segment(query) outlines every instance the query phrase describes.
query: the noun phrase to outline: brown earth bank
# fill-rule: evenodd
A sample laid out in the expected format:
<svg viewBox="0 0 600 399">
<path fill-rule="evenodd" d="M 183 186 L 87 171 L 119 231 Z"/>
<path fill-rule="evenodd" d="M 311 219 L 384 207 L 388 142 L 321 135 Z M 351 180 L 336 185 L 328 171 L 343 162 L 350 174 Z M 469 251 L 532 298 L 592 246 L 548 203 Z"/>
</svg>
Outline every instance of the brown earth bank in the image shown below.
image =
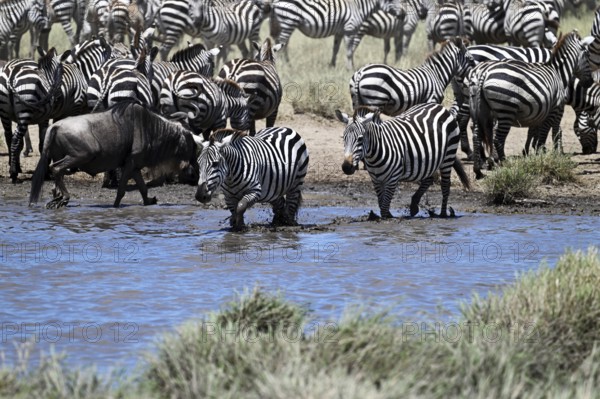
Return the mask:
<svg viewBox="0 0 600 399">
<path fill-rule="evenodd" d="M 562 121 L 564 150 L 576 163 L 577 182 L 564 185 L 543 185 L 535 197 L 510 206 L 494 206 L 487 202 L 480 182 L 474 179 L 471 162 L 464 161 L 465 155 L 459 151 L 472 182 L 472 191 L 465 191 L 453 171 L 449 204 L 459 214 L 479 212 L 484 213 L 517 213 L 583 215 L 600 215 L 600 154 L 581 155 L 581 148 L 572 128 L 575 114 L 568 108 Z M 351 176 L 344 175 L 341 169 L 343 157 L 343 124 L 335 120 L 307 114 L 294 114 L 286 111 L 276 124 L 295 128 L 306 141 L 310 154 L 310 169 L 305 182 L 303 207 L 333 206 L 365 208 L 365 216 L 372 210 L 379 212 L 375 194 L 367 172 L 361 169 Z M 22 157 L 22 184 L 12 184 L 8 176 L 8 158 L 5 143 L 0 148 L 0 194 L 3 200 L 20 201 L 27 206 L 31 176 L 39 159 L 37 148 L 37 129 L 33 126 L 30 130 L 35 152 L 31 157 Z M 111 206 L 116 194 L 115 189 L 101 189 L 102 176 L 91 177 L 83 172 L 66 178 L 66 184 L 72 195 L 71 206 L 80 203 Z M 197 203 L 194 198 L 195 188 L 187 185 L 167 184 L 161 187 L 150 188 L 150 195 L 157 197 L 159 204 L 196 205 L 200 208 L 223 208 L 222 194 L 207 205 Z M 413 183 L 402 183 L 399 188 L 392 203 L 392 212 L 398 214 L 408 207 L 412 195 L 418 186 Z M 507 139 L 506 152 L 508 156 L 520 154 L 526 137 L 526 129 L 513 128 Z M 439 184 L 434 184 L 423 198 L 420 209 L 441 206 L 441 193 Z M 141 204 L 141 198 L 131 181 L 130 190 L 122 201 L 124 205 Z M 52 182 L 45 183 L 40 206 L 51 198 Z"/>
</svg>

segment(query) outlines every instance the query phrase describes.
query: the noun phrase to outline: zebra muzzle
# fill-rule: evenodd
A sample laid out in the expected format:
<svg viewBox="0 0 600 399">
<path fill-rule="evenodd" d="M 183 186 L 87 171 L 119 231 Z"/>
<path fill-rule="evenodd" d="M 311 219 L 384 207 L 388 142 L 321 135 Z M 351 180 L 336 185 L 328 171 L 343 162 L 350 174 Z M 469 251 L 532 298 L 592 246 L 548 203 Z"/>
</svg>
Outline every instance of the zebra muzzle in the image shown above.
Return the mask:
<svg viewBox="0 0 600 399">
<path fill-rule="evenodd" d="M 206 182 L 201 184 L 198 188 L 195 196 L 196 200 L 202 203 L 206 203 L 210 202 L 211 198 L 212 192 L 208 190 Z"/>
<path fill-rule="evenodd" d="M 343 163 L 342 164 L 342 168 L 343 172 L 347 175 L 352 175 L 356 171 L 356 167 L 354 166 L 353 161 L 352 159 L 345 159 Z"/>
</svg>

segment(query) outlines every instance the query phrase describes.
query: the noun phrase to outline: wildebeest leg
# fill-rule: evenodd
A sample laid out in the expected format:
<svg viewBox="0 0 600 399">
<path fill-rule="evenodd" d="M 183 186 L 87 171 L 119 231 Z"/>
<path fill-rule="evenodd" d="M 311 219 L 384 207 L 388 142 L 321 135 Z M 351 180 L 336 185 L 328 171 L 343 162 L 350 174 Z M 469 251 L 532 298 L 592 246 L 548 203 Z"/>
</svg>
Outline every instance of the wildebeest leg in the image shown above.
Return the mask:
<svg viewBox="0 0 600 399">
<path fill-rule="evenodd" d="M 133 170 L 134 165 L 133 165 L 132 161 L 128 161 L 122 168 L 122 173 L 120 181 L 118 186 L 116 198 L 113 205 L 115 207 L 119 207 L 121 201 L 125 194 L 126 184 L 127 186 L 128 181 L 131 177 Z"/>
<path fill-rule="evenodd" d="M 148 195 L 148 190 L 139 169 L 135 169 L 132 173 L 132 176 L 134 179 L 142 196 L 144 205 L 153 205 L 157 203 L 156 197 L 148 198 L 147 193 Z"/>
<path fill-rule="evenodd" d="M 281 225 L 287 224 L 286 205 L 286 199 L 283 197 L 281 197 L 271 202 L 273 208 L 274 216 L 272 222 L 272 224 L 276 226 Z"/>
<path fill-rule="evenodd" d="M 50 169 L 55 181 L 55 187 L 53 190 L 53 199 L 45 205 L 47 209 L 55 209 L 66 206 L 71 198 L 64 182 L 64 176 L 66 172 L 74 163 L 75 159 L 70 156 L 65 156 L 64 158 L 50 165 Z"/>
<path fill-rule="evenodd" d="M 411 201 L 410 210 L 410 216 L 413 217 L 418 213 L 419 209 L 419 204 L 421 199 L 423 195 L 427 190 L 433 182 L 433 176 L 427 178 L 422 180 L 418 189 L 412 197 Z"/>
</svg>

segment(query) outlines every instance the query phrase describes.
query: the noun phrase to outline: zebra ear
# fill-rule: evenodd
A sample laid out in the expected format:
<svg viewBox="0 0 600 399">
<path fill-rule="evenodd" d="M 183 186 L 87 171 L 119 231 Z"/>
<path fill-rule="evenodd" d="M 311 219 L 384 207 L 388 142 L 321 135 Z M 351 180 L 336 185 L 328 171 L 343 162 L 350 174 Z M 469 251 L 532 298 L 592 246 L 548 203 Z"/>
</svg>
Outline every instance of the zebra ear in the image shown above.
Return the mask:
<svg viewBox="0 0 600 399">
<path fill-rule="evenodd" d="M 581 46 L 586 47 L 590 45 L 595 40 L 594 36 L 588 36 L 584 38 L 580 41 Z"/>
<path fill-rule="evenodd" d="M 272 51 L 275 52 L 277 52 L 282 49 L 284 45 L 283 43 L 279 43 L 272 47 Z"/>
<path fill-rule="evenodd" d="M 260 53 L 261 49 L 261 47 L 260 43 L 256 42 L 257 41 L 252 41 L 252 44 L 255 49 Z"/>
<path fill-rule="evenodd" d="M 349 120 L 349 118 L 348 114 L 344 113 L 339 110 L 335 110 L 335 113 L 338 120 L 346 124 L 348 124 Z"/>
</svg>

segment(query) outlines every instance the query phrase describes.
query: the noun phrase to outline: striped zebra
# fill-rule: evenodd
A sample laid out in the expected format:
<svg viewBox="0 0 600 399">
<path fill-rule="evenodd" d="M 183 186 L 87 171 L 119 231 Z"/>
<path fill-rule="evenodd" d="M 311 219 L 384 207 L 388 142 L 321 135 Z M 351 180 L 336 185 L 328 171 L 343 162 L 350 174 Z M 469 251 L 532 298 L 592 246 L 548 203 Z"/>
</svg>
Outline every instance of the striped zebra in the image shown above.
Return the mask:
<svg viewBox="0 0 600 399">
<path fill-rule="evenodd" d="M 430 52 L 434 50 L 436 43 L 451 39 L 453 37 L 465 35 L 465 29 L 463 15 L 463 9 L 462 4 L 457 1 L 452 1 L 439 4 L 436 0 L 424 0 L 424 4 L 428 11 L 426 21 L 426 31 L 428 43 L 428 48 Z"/>
<path fill-rule="evenodd" d="M 554 21 L 550 20 L 550 10 L 546 4 L 538 1 L 516 0 L 485 0 L 483 4 L 494 5 L 501 5 L 505 11 L 504 26 L 504 30 L 510 44 L 515 45 L 521 45 L 525 47 L 542 47 L 546 42 L 546 27 L 555 29 L 559 28 Z"/>
<path fill-rule="evenodd" d="M 11 59 L 16 52 L 18 52 L 18 48 L 14 47 L 14 39 L 11 41 L 11 36 L 22 32 L 23 28 L 28 26 L 35 25 L 39 23 L 36 11 L 40 10 L 39 9 L 37 0 L 8 0 L 0 3 L 0 58 Z"/>
<path fill-rule="evenodd" d="M 593 84 L 588 60 L 589 54 L 587 47 L 591 41 L 590 36 L 582 41 L 576 30 L 562 37 L 554 50 L 550 61 L 544 64 L 534 64 L 513 60 L 482 63 L 475 67 L 470 77 L 470 85 L 471 117 L 474 123 L 474 170 L 477 178 L 483 177 L 479 160 L 479 139 L 483 140 L 489 150 L 494 142 L 500 160 L 505 159 L 504 146 L 509 131 L 512 126 L 526 126 L 534 130 L 533 137 L 537 137 L 537 143 L 544 143 L 551 128 L 559 131 L 567 95 L 569 80 L 574 76 L 579 78 L 584 88 Z M 494 120 L 497 124 L 494 130 Z"/>
<path fill-rule="evenodd" d="M 383 63 L 387 65 L 387 58 L 390 51 L 390 42 L 392 38 L 395 40 L 396 52 L 396 57 L 395 61 L 397 62 L 402 51 L 401 49 L 404 25 L 404 21 L 406 16 L 403 9 L 399 15 L 394 15 L 379 9 L 366 19 L 361 25 L 357 35 L 353 37 L 355 43 L 353 47 L 357 47 L 360 42 L 365 35 L 376 37 L 384 40 L 384 56 Z"/>
<path fill-rule="evenodd" d="M 478 65 L 487 61 L 496 61 L 512 59 L 530 63 L 548 62 L 552 56 L 552 51 L 548 49 L 537 47 L 517 47 L 494 45 L 476 45 L 468 47 L 469 52 L 473 58 L 475 64 Z M 457 118 L 459 125 L 461 141 L 461 149 L 467 156 L 470 161 L 472 158 L 472 151 L 469 143 L 467 129 L 468 123 L 470 119 L 469 99 L 469 75 L 474 72 L 472 70 L 464 79 L 460 79 L 460 82 L 452 81 L 459 86 L 455 91 L 461 93 Z"/>
<path fill-rule="evenodd" d="M 109 8 L 109 0 L 92 0 L 88 1 L 84 15 L 83 25 L 80 40 L 89 40 L 94 36 L 98 37 L 107 35 L 108 28 Z"/>
<path fill-rule="evenodd" d="M 130 10 L 130 1 L 112 0 L 109 3 L 107 21 L 107 28 L 109 40 L 112 42 L 122 42 L 125 40 L 125 36 L 129 31 L 129 26 L 131 25 Z"/>
<path fill-rule="evenodd" d="M 195 198 L 202 203 L 209 202 L 213 193 L 222 185 L 227 207 L 231 213 L 230 225 L 237 230 L 244 228 L 244 212 L 256 202 L 271 204 L 274 212 L 273 225 L 297 225 L 297 213 L 302 201 L 301 191 L 308 168 L 309 160 L 308 149 L 299 134 L 292 129 L 284 127 L 270 127 L 260 131 L 254 136 L 249 136 L 243 132 L 228 129 L 218 131 L 212 134 L 209 143 L 205 143 L 199 158 L 200 174 Z"/>
<path fill-rule="evenodd" d="M 591 31 L 591 36 L 594 37 L 594 41 L 590 45 L 590 63 L 593 70 L 600 70 L 600 6 L 596 9 Z"/>
<path fill-rule="evenodd" d="M 177 52 L 172 57 L 170 61 L 154 61 L 153 66 L 153 77 L 151 82 L 152 86 L 153 105 L 158 106 L 160 98 L 160 93 L 162 88 L 162 84 L 172 72 L 180 70 L 187 70 L 199 73 L 205 76 L 212 76 L 214 71 L 214 64 L 213 57 L 220 52 L 220 48 L 215 48 L 208 50 L 201 44 L 195 44 Z"/>
<path fill-rule="evenodd" d="M 597 151 L 598 139 L 598 134 L 597 132 L 600 127 L 600 108 L 594 113 L 590 114 L 590 112 L 584 111 L 579 113 L 575 119 L 573 129 L 582 146 L 582 153 L 585 155 L 594 153 Z"/>
<path fill-rule="evenodd" d="M 399 60 L 403 54 L 407 54 L 412 36 L 416 30 L 418 22 L 421 20 L 426 20 L 427 14 L 427 10 L 421 0 L 404 0 L 402 3 L 404 14 L 405 14 L 403 31 L 402 36 L 402 45 L 400 48 L 396 47 L 396 59 Z"/>
<path fill-rule="evenodd" d="M 17 122 L 17 130 L 13 133 L 10 151 L 10 171 L 11 179 L 16 182 L 20 167 L 19 153 L 21 149 L 24 135 L 29 124 L 36 123 L 40 124 L 40 143 L 43 143 L 45 134 L 49 119 L 56 121 L 66 117 L 87 112 L 86 97 L 87 82 L 95 70 L 110 57 L 112 49 L 102 38 L 80 44 L 64 53 L 59 59 L 53 50 L 41 63 L 37 70 L 22 68 L 15 74 L 8 86 L 9 93 L 12 94 L 12 100 L 13 120 Z"/>
<path fill-rule="evenodd" d="M 143 47 L 136 60 L 117 58 L 106 61 L 100 68 L 95 71 L 89 80 L 86 95 L 88 108 L 93 112 L 108 110 L 117 104 L 123 102 L 134 102 L 149 108 L 153 108 L 153 101 L 151 85 L 153 74 L 152 58 L 156 55 L 156 51 L 148 55 Z"/>
<path fill-rule="evenodd" d="M 262 9 L 256 5 L 254 1 L 245 0 L 228 4 L 223 4 L 201 1 L 194 1 L 190 2 L 190 15 L 195 27 L 199 30 L 200 34 L 208 48 L 219 46 L 223 46 L 225 50 L 218 56 L 225 62 L 227 55 L 227 47 L 234 44 L 238 46 L 242 54 L 242 58 L 247 58 L 251 55 L 245 43 L 246 40 L 260 42 L 259 33 L 261 24 L 264 17 Z"/>
<path fill-rule="evenodd" d="M 11 59 L 20 57 L 20 45 L 22 36 L 29 31 L 30 41 L 30 50 L 29 57 L 34 59 L 35 50 L 40 44 L 40 36 L 42 31 L 49 28 L 49 22 L 44 4 L 41 1 L 35 0 L 28 11 L 27 16 L 22 17 L 15 27 L 11 32 L 10 37 L 9 51 L 8 58 Z"/>
<path fill-rule="evenodd" d="M 261 47 L 255 41 L 253 44 L 258 53 L 256 60 L 242 59 L 235 59 L 225 64 L 219 72 L 219 77 L 223 79 L 228 79 L 234 81 L 250 95 L 248 103 L 250 115 L 250 134 L 254 135 L 256 131 L 255 122 L 260 119 L 266 118 L 266 127 L 273 127 L 277 117 L 279 105 L 282 97 L 282 87 L 280 79 L 275 66 L 275 53 L 281 49 L 282 43 L 272 46 L 270 39 L 267 38 Z"/>
<path fill-rule="evenodd" d="M 464 76 L 470 67 L 474 65 L 472 57 L 460 38 L 455 38 L 454 40 L 445 42 L 440 50 L 429 56 L 421 66 L 407 70 L 401 70 L 382 64 L 369 64 L 355 72 L 350 81 L 350 92 L 354 109 L 360 106 L 368 106 L 380 108 L 384 114 L 394 116 L 403 112 L 414 105 L 428 102 L 441 103 L 444 97 L 444 91 L 454 76 Z"/>
<path fill-rule="evenodd" d="M 202 134 L 206 141 L 212 132 L 226 127 L 228 118 L 232 128 L 238 130 L 247 130 L 249 126 L 248 94 L 234 81 L 220 79 L 214 80 L 197 73 L 188 71 L 178 71 L 171 74 L 163 83 L 160 99 L 160 110 L 162 114 L 170 119 L 184 119 L 192 132 L 196 134 Z"/>
<path fill-rule="evenodd" d="M 306 36 L 313 38 L 321 38 L 334 36 L 333 54 L 330 65 L 334 67 L 342 38 L 345 39 L 347 51 L 347 69 L 353 70 L 353 55 L 357 44 L 352 37 L 357 34 L 363 22 L 374 12 L 380 9 L 396 15 L 401 12 L 400 0 L 357 0 L 353 1 L 337 0 L 315 0 L 311 1 L 299 0 L 278 0 L 271 3 L 270 32 L 276 43 L 286 45 L 294 30 L 298 29 Z M 284 55 L 287 61 L 289 61 L 286 48 Z"/>
<path fill-rule="evenodd" d="M 360 116 L 360 109 L 356 110 L 353 119 L 340 111 L 336 111 L 337 118 L 346 125 L 343 137 L 345 150 L 342 168 L 345 174 L 352 174 L 357 169 L 359 161 L 363 159 L 375 189 L 382 218 L 391 218 L 390 205 L 399 182 L 404 181 L 420 182 L 419 188 L 411 198 L 410 215 L 414 216 L 418 213 L 420 199 L 433 182 L 435 172 L 439 170 L 441 175 L 442 201 L 440 217 L 455 216 L 451 207 L 449 216 L 447 212 L 447 206 L 450 189 L 450 175 L 453 168 L 466 188 L 470 188 L 469 179 L 456 155 L 459 139 L 458 125 L 452 113 L 439 104 L 421 104 L 413 107 L 396 118 L 383 122 L 374 122 L 377 112 Z"/>
<path fill-rule="evenodd" d="M 465 14 L 465 31 L 469 33 L 469 39 L 473 42 L 484 44 L 497 44 L 507 42 L 507 37 L 505 33 L 504 26 L 505 11 L 502 4 L 494 3 L 487 5 L 479 3 L 474 3 L 473 0 L 466 0 L 464 8 Z"/>
<path fill-rule="evenodd" d="M 189 14 L 190 3 L 189 0 L 165 0 L 161 5 L 156 15 L 154 20 L 157 29 L 155 34 L 155 38 L 162 43 L 159 49 L 159 53 L 162 60 L 166 59 L 172 47 L 179 41 L 183 34 L 186 34 L 195 37 L 199 37 L 199 31 L 194 25 Z"/>
<path fill-rule="evenodd" d="M 67 35 L 72 46 L 75 46 L 79 41 L 79 37 L 83 28 L 83 23 L 85 15 L 86 5 L 86 0 L 47 0 L 46 5 L 50 24 L 60 23 L 63 29 Z M 48 49 L 49 30 L 42 32 L 41 39 L 41 45 L 44 49 Z M 73 31 L 71 23 L 72 18 L 74 20 L 77 28 L 75 33 Z"/>
</svg>

